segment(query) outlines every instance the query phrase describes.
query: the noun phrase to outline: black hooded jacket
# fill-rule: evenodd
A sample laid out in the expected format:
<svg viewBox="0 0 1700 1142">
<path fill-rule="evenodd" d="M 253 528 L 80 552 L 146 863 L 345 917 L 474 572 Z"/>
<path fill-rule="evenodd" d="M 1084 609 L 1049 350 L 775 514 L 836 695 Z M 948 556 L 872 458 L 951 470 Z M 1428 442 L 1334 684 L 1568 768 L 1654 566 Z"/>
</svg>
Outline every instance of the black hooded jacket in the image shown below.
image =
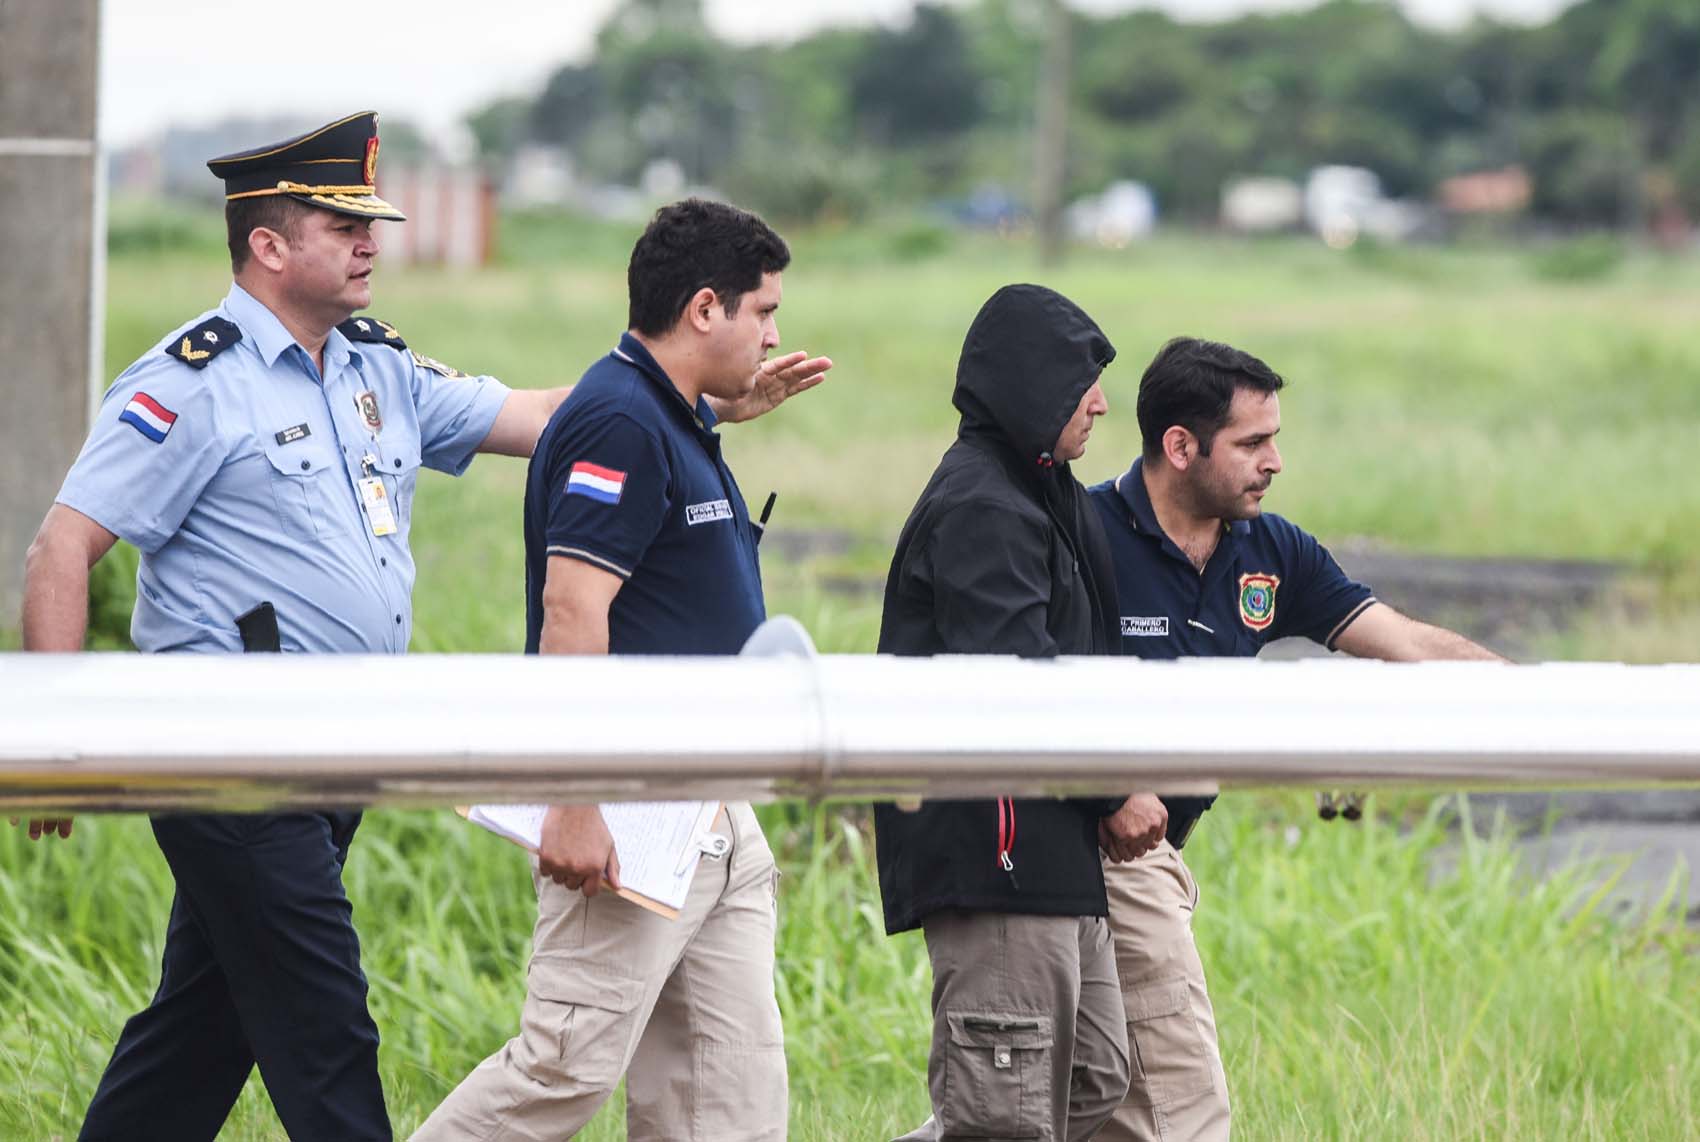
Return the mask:
<svg viewBox="0 0 1700 1142">
<path fill-rule="evenodd" d="M 1118 653 L 1120 640 L 1111 556 L 1095 510 L 1065 463 L 1055 463 L 1050 450 L 1100 372 L 1114 358 L 1114 349 L 1097 325 L 1071 301 L 1041 286 L 1015 285 L 1002 288 L 983 306 L 964 340 L 952 402 L 962 415 L 957 435 L 911 512 L 898 541 L 886 584 L 879 651 L 901 655 L 1012 654 L 1027 657 Z M 880 804 L 875 812 L 880 885 L 888 933 L 908 930 L 939 908 L 1102 917 L 1107 910 L 1097 842 L 1097 820 L 1118 807 L 1122 799 L 927 801 L 915 813 Z"/>
</svg>

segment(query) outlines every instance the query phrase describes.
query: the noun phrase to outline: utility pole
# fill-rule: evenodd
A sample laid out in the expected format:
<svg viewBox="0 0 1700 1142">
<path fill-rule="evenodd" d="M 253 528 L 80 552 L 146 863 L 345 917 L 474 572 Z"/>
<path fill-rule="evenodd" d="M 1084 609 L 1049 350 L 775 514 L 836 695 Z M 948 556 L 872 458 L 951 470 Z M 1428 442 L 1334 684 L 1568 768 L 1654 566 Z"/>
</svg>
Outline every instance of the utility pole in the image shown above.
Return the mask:
<svg viewBox="0 0 1700 1142">
<path fill-rule="evenodd" d="M 0 627 L 15 627 L 19 617 L 24 558 L 30 540 L 86 434 L 94 372 L 101 367 L 102 274 L 104 233 L 102 171 L 96 136 L 100 0 L 0 0 L 0 409 Z"/>
<path fill-rule="evenodd" d="M 1040 261 L 1045 265 L 1059 264 L 1064 253 L 1063 206 L 1066 172 L 1068 117 L 1072 65 L 1071 40 L 1072 36 L 1071 15 L 1064 0 L 1045 0 L 1044 43 L 1039 84 L 1034 160 L 1034 197 Z"/>
</svg>

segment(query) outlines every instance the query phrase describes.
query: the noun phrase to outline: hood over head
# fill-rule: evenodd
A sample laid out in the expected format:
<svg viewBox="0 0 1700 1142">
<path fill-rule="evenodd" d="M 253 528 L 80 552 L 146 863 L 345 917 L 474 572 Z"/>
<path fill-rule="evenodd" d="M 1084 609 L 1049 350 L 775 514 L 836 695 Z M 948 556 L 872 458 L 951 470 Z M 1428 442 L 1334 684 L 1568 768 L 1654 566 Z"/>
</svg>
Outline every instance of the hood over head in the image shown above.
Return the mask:
<svg viewBox="0 0 1700 1142">
<path fill-rule="evenodd" d="M 1116 354 L 1103 330 L 1081 309 L 1061 294 L 1039 285 L 1015 284 L 1002 287 L 982 306 L 967 334 L 958 365 L 953 404 L 962 413 L 961 429 L 995 432 L 1012 445 L 1023 459 L 1048 464 L 1050 451 L 1087 390 Z"/>
</svg>

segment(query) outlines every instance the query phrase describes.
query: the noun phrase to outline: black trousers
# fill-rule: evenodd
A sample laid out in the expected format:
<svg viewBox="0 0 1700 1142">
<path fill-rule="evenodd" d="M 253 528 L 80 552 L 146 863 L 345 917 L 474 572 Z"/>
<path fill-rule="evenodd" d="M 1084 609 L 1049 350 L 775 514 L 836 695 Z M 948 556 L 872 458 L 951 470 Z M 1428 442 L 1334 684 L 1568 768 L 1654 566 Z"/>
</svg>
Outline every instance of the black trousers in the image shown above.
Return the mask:
<svg viewBox="0 0 1700 1142">
<path fill-rule="evenodd" d="M 377 1068 L 378 1031 L 366 1007 L 367 985 L 360 968 L 358 943 L 341 875 L 359 813 L 294 813 L 265 815 L 162 815 L 152 818 L 155 837 L 175 876 L 176 890 L 166 935 L 160 984 L 149 1006 L 127 1022 L 85 1118 L 80 1139 L 191 1142 L 214 1139 L 256 1063 L 280 1119 L 294 1142 L 392 1140 Z"/>
</svg>

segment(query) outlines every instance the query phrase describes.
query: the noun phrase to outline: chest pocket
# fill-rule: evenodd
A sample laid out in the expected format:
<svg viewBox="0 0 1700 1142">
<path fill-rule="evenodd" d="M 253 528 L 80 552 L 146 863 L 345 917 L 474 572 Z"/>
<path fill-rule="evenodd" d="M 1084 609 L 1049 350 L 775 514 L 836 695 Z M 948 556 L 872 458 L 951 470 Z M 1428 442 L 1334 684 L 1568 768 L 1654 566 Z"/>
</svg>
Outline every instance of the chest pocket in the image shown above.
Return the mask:
<svg viewBox="0 0 1700 1142">
<path fill-rule="evenodd" d="M 397 443 L 386 443 L 383 448 L 383 458 L 379 468 L 396 508 L 398 532 L 405 536 L 408 532 L 422 459 L 421 451 L 417 442 Z"/>
<path fill-rule="evenodd" d="M 263 447 L 271 470 L 271 484 L 280 527 L 285 535 L 302 540 L 322 540 L 334 534 L 337 520 L 335 495 L 353 496 L 345 487 L 346 481 L 329 453 L 305 441 L 284 445 L 268 443 Z"/>
</svg>

